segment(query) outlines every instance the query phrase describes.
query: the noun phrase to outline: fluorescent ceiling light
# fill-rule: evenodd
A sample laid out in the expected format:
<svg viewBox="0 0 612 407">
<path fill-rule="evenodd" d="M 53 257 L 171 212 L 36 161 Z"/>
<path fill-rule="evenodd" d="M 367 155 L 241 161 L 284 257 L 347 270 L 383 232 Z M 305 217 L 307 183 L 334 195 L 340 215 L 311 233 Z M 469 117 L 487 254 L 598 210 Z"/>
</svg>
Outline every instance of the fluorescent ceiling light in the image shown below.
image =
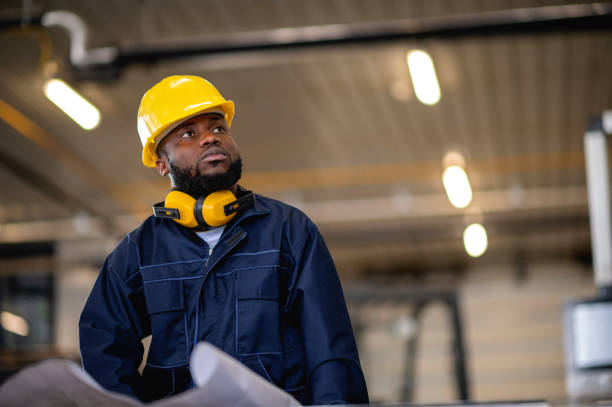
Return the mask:
<svg viewBox="0 0 612 407">
<path fill-rule="evenodd" d="M 44 92 L 47 98 L 57 106 L 85 130 L 92 130 L 99 124 L 101 116 L 99 110 L 93 105 L 79 94 L 67 84 L 61 80 L 57 79 L 50 79 L 44 83 Z"/>
<path fill-rule="evenodd" d="M 472 201 L 472 191 L 467 174 L 463 168 L 455 165 L 447 167 L 443 174 L 443 184 L 447 195 L 452 205 L 458 208 L 464 208 Z"/>
<path fill-rule="evenodd" d="M 443 158 L 442 163 L 444 168 L 454 165 L 456 165 L 463 168 L 465 167 L 465 160 L 464 156 L 460 153 L 456 151 L 448 151 Z"/>
<path fill-rule="evenodd" d="M 473 223 L 466 228 L 463 234 L 463 241 L 466 252 L 472 257 L 478 257 L 485 253 L 487 249 L 488 243 L 487 234 L 485 228 L 481 224 L 477 223 Z"/>
<path fill-rule="evenodd" d="M 7 311 L 2 311 L 0 314 L 0 320 L 2 327 L 6 330 L 18 335 L 23 336 L 27 336 L 29 333 L 29 329 L 28 322 L 22 317 Z"/>
<path fill-rule="evenodd" d="M 432 105 L 437 104 L 441 97 L 441 93 L 435 71 L 433 62 L 429 54 L 421 50 L 413 50 L 408 52 L 407 57 L 407 61 L 411 78 L 416 96 L 421 102 L 427 105 Z"/>
</svg>

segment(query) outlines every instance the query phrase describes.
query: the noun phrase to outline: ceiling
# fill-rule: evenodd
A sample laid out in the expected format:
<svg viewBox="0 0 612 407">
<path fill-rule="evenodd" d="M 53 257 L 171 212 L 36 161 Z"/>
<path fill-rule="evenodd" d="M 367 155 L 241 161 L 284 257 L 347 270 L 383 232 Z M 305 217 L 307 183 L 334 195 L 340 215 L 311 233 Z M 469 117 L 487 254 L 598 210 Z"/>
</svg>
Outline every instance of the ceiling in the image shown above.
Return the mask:
<svg viewBox="0 0 612 407">
<path fill-rule="evenodd" d="M 450 0 L 335 0 L 133 1 L 5 0 L 0 7 L 0 83 L 0 242 L 71 241 L 121 236 L 150 214 L 152 203 L 162 200 L 169 188 L 168 180 L 140 163 L 141 146 L 136 130 L 136 113 L 141 95 L 162 77 L 179 72 L 206 76 L 238 109 L 232 129 L 246 166 L 242 184 L 257 192 L 289 202 L 304 210 L 319 225 L 341 269 L 353 271 L 455 267 L 469 262 L 460 241 L 465 223 L 478 220 L 488 228 L 490 248 L 484 258 L 511 259 L 517 256 L 583 256 L 589 252 L 588 214 L 582 139 L 588 117 L 612 107 L 612 30 L 603 28 L 506 30 L 448 30 L 442 35 L 427 28 L 447 22 L 466 25 L 508 10 L 563 10 L 569 15 L 568 5 L 584 5 L 603 11 L 611 4 L 572 1 Z M 97 73 L 90 75 L 70 68 L 70 38 L 62 27 L 41 28 L 36 21 L 45 11 L 70 10 L 84 21 L 88 30 L 87 49 L 112 46 L 133 57 L 110 75 Z M 103 122 L 93 131 L 82 130 L 43 96 L 42 85 L 48 76 L 63 77 L 100 109 Z M 425 48 L 433 58 L 442 92 L 441 102 L 434 106 L 423 105 L 414 97 L 405 58 L 408 49 Z M 454 209 L 445 196 L 441 180 L 443 156 L 451 150 L 463 154 L 475 197 L 467 209 Z M 317 36 L 333 29 L 384 34 L 372 40 L 320 41 Z M 252 44 L 272 34 L 290 42 L 296 27 L 312 36 L 309 43 L 260 47 Z M 143 58 L 155 50 L 197 49 L 199 44 L 209 51 L 183 58 Z M 391 35 L 398 26 L 410 28 L 421 35 Z M 32 25 L 7 25 L 16 18 L 32 21 Z"/>
</svg>

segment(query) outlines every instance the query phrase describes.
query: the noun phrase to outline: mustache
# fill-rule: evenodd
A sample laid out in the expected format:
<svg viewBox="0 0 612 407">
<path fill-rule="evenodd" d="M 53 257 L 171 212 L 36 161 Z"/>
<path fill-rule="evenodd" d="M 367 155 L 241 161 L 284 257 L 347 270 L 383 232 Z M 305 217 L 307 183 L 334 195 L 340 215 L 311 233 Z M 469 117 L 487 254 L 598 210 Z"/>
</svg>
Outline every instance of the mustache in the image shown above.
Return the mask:
<svg viewBox="0 0 612 407">
<path fill-rule="evenodd" d="M 208 149 L 207 149 L 201 159 L 204 159 L 212 155 L 217 154 L 221 154 L 227 156 L 228 156 L 228 154 L 224 149 L 220 147 L 215 146 Z"/>
</svg>

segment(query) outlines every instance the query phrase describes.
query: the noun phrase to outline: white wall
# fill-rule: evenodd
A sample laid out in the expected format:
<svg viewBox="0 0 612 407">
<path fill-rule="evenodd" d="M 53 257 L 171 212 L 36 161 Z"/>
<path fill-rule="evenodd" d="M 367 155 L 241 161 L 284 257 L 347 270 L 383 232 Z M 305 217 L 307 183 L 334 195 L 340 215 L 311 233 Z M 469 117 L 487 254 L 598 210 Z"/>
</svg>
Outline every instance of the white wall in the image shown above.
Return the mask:
<svg viewBox="0 0 612 407">
<path fill-rule="evenodd" d="M 85 302 L 94 283 L 98 273 L 97 269 L 82 266 L 80 267 L 56 272 L 55 297 L 55 343 L 57 350 L 67 357 L 75 358 L 79 358 L 78 325 L 78 321 Z"/>
<path fill-rule="evenodd" d="M 504 264 L 490 264 L 471 268 L 455 283 L 458 288 L 463 320 L 472 398 L 477 401 L 531 399 L 546 399 L 553 402 L 566 401 L 564 377 L 564 355 L 562 333 L 562 305 L 565 300 L 594 296 L 595 290 L 591 271 L 578 264 L 565 262 L 528 263 L 525 280 L 517 279 L 514 267 Z M 351 317 L 365 323 L 360 340 L 360 355 L 371 397 L 375 401 L 388 403 L 406 401 L 400 399 L 405 353 L 405 342 L 393 327 L 398 318 L 409 313 L 409 307 L 404 309 L 389 303 L 373 305 L 365 309 L 351 309 Z M 456 400 L 456 396 L 451 355 L 452 336 L 448 311 L 443 305 L 434 303 L 426 308 L 422 315 L 418 336 L 418 349 L 415 380 L 415 403 L 434 403 Z M 418 289 L 418 286 L 407 286 L 407 289 Z"/>
</svg>

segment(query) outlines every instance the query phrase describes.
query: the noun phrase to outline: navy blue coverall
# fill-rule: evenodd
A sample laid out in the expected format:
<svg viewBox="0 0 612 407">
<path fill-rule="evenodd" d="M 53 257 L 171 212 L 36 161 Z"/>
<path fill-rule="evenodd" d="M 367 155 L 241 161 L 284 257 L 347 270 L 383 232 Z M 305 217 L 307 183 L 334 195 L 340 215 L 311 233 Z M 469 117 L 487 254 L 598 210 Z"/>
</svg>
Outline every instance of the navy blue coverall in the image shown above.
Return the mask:
<svg viewBox="0 0 612 407">
<path fill-rule="evenodd" d="M 260 375 L 291 394 L 303 404 L 368 403 L 368 395 L 342 290 L 333 261 L 317 228 L 302 212 L 280 202 L 257 195 L 255 206 L 239 213 L 226 227 L 214 251 L 192 231 L 168 219 L 149 218 L 137 229 L 128 234 L 107 258 L 84 308 L 79 324 L 81 353 L 85 370 L 105 388 L 148 401 L 172 395 L 193 387 L 188 365 L 190 354 L 198 341 L 207 341 L 229 354 Z M 141 377 L 137 370 L 143 358 L 141 339 L 152 334 L 146 366 Z"/>
</svg>

